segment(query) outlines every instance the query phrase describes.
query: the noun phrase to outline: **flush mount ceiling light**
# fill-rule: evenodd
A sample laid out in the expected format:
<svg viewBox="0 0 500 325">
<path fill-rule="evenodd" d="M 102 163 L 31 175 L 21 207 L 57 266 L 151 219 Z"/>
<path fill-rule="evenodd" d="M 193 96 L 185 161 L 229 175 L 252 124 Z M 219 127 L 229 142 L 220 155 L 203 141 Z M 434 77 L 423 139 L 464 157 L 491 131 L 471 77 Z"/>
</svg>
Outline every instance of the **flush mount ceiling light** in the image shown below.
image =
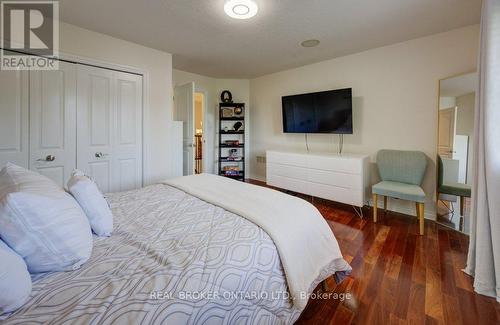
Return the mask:
<svg viewBox="0 0 500 325">
<path fill-rule="evenodd" d="M 227 0 L 224 6 L 224 10 L 227 15 L 233 18 L 238 19 L 248 19 L 256 15 L 258 11 L 258 7 L 256 3 L 252 0 Z"/>
<path fill-rule="evenodd" d="M 320 43 L 320 41 L 315 39 L 309 39 L 311 40 L 306 40 L 302 42 L 301 41 L 301 46 L 306 47 L 315 47 L 319 45 Z"/>
</svg>

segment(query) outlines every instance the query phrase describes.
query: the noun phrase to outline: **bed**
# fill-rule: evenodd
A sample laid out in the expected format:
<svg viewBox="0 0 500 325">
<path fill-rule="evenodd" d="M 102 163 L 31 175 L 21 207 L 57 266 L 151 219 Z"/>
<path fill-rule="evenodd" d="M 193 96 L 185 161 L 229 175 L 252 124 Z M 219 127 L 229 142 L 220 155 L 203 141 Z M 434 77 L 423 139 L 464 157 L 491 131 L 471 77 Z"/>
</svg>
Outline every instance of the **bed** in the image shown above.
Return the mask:
<svg viewBox="0 0 500 325">
<path fill-rule="evenodd" d="M 328 228 L 334 243 L 327 237 L 332 252 L 325 255 L 329 262 L 314 268 L 312 278 L 306 279 L 307 270 L 294 270 L 309 266 L 313 253 L 302 256 L 302 262 L 289 258 L 298 250 L 315 248 L 314 246 L 302 248 L 301 239 L 289 234 L 288 240 L 300 245 L 285 247 L 279 231 L 269 230 L 270 225 L 252 217 L 252 213 L 269 211 L 284 218 L 293 218 L 287 211 L 281 212 L 268 205 L 281 200 L 317 210 L 304 201 L 275 191 L 226 179 L 221 177 L 205 175 L 201 177 L 193 176 L 150 186 L 137 190 L 106 195 L 114 216 L 115 229 L 111 237 L 94 237 L 92 257 L 77 271 L 38 274 L 32 276 L 33 288 L 31 297 L 23 307 L 12 313 L 1 316 L 2 324 L 39 323 L 109 324 L 289 324 L 298 319 L 307 302 L 307 295 L 324 279 L 333 274 L 339 281 L 352 270 L 342 257 L 336 241 Z M 295 299 L 299 288 L 303 297 Z M 284 226 L 288 233 L 294 225 Z M 261 197 L 267 192 L 267 201 Z M 244 210 L 237 214 L 237 207 Z M 264 213 L 263 218 L 270 218 Z"/>
</svg>

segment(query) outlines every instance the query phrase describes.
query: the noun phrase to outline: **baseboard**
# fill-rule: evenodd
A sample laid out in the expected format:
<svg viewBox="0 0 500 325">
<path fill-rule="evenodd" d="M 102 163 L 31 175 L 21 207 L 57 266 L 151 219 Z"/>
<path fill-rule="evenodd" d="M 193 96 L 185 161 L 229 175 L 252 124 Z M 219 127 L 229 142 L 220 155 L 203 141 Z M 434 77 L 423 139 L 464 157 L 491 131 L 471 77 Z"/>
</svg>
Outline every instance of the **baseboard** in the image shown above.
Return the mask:
<svg viewBox="0 0 500 325">
<path fill-rule="evenodd" d="M 247 178 L 263 182 L 266 182 L 266 178 L 264 176 L 256 175 L 249 175 L 249 177 Z"/>
</svg>

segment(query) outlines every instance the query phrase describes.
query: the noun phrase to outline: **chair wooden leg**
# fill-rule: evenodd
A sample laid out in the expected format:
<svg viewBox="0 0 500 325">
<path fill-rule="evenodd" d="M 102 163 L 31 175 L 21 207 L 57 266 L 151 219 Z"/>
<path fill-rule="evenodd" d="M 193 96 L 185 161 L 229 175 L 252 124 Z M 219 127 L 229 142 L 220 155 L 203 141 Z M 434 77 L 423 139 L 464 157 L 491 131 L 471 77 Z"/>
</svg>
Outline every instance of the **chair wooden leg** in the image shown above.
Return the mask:
<svg viewBox="0 0 500 325">
<path fill-rule="evenodd" d="M 464 216 L 464 210 L 465 202 L 465 198 L 461 196 L 460 197 L 460 216 Z"/>
<path fill-rule="evenodd" d="M 384 212 L 387 212 L 387 198 L 389 197 L 385 196 L 384 197 Z"/>
<path fill-rule="evenodd" d="M 419 213 L 418 212 L 419 221 L 420 235 L 424 235 L 424 203 L 418 203 L 418 207 Z"/>
<path fill-rule="evenodd" d="M 375 224 L 377 221 L 377 214 L 378 202 L 378 198 L 377 194 L 373 194 L 373 220 Z"/>
</svg>

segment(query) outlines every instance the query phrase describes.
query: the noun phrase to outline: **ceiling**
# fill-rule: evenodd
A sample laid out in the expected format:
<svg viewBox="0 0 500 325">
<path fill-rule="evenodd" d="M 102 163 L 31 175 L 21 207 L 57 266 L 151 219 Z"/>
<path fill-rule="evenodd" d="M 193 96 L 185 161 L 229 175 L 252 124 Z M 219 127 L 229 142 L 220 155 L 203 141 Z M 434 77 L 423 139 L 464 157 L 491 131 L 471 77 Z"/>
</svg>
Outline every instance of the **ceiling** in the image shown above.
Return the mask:
<svg viewBox="0 0 500 325">
<path fill-rule="evenodd" d="M 442 80 L 441 79 L 440 86 L 440 97 L 456 97 L 471 93 L 476 91 L 477 84 L 478 80 L 478 76 L 476 72 L 466 74 Z"/>
<path fill-rule="evenodd" d="M 251 78 L 316 62 L 478 23 L 480 19 L 481 0 L 281 0 L 255 0 L 259 6 L 259 13 L 249 20 L 237 20 L 226 16 L 223 10 L 225 0 L 60 0 L 60 17 L 65 22 L 146 46 L 172 53 L 174 68 L 219 78 Z M 303 48 L 299 44 L 306 39 L 317 39 L 322 42 L 317 48 Z"/>
</svg>

